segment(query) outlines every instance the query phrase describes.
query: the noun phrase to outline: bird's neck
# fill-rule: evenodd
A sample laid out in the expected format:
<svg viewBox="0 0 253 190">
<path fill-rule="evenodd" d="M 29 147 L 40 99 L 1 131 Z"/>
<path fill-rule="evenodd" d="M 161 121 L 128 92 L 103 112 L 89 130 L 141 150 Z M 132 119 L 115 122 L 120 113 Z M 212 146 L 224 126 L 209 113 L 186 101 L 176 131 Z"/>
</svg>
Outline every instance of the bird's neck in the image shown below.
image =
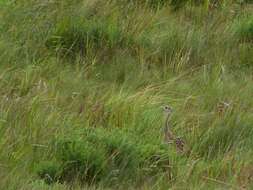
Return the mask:
<svg viewBox="0 0 253 190">
<path fill-rule="evenodd" d="M 169 123 L 171 114 L 169 112 L 167 115 L 166 113 L 165 126 L 168 131 L 169 129 Z"/>
</svg>

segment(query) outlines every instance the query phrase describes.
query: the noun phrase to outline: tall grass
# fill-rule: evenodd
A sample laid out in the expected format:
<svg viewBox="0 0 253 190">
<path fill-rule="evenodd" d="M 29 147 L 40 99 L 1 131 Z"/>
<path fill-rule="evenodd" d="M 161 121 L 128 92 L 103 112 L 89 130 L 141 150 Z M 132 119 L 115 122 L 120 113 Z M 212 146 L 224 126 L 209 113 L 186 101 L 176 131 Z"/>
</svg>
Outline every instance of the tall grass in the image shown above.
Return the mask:
<svg viewBox="0 0 253 190">
<path fill-rule="evenodd" d="M 120 189 L 229 189 L 252 188 L 252 159 L 253 131 L 252 108 L 253 104 L 252 55 L 252 6 L 248 4 L 243 6 L 236 3 L 223 3 L 217 7 L 208 8 L 207 4 L 197 4 L 186 1 L 176 9 L 171 1 L 113 1 L 92 0 L 36 1 L 9 1 L 1 6 L 0 21 L 0 62 L 0 189 Z M 177 153 L 174 146 L 163 143 L 163 114 L 160 106 L 170 104 L 173 108 L 171 123 L 173 132 L 183 138 L 191 152 L 187 155 L 181 155 Z"/>
</svg>

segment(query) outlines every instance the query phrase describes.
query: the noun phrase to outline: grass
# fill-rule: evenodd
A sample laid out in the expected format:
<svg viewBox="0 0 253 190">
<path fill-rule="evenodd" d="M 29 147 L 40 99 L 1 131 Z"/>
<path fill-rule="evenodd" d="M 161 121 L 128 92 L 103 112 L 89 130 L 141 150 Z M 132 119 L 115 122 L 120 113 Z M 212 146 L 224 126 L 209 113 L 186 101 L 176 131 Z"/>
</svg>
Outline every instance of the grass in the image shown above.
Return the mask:
<svg viewBox="0 0 253 190">
<path fill-rule="evenodd" d="M 252 6 L 250 2 L 239 4 L 235 2 L 224 2 L 217 7 L 204 4 L 197 4 L 186 1 L 175 6 L 168 1 L 116 1 L 88 0 L 35 2 L 22 0 L 18 2 L 1 1 L 0 23 L 0 80 L 0 189 L 78 189 L 247 189 L 251 189 L 253 173 L 252 147 L 253 143 L 252 114 L 253 101 L 252 56 L 253 51 L 252 34 Z M 163 143 L 163 114 L 160 106 L 167 104 L 174 109 L 171 120 L 174 132 L 185 140 L 191 151 L 189 155 L 179 155 L 174 147 Z"/>
</svg>

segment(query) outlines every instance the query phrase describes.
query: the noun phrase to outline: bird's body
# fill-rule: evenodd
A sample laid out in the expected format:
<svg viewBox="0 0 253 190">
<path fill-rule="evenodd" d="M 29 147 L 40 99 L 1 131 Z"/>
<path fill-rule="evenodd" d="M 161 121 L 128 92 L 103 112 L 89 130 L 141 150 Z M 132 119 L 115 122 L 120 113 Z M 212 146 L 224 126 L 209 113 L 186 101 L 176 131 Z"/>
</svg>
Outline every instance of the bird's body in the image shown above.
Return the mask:
<svg viewBox="0 0 253 190">
<path fill-rule="evenodd" d="M 181 139 L 183 138 L 177 137 L 177 139 L 176 137 L 174 141 L 178 152 L 183 153 L 185 149 L 185 144 L 184 140 Z"/>
</svg>

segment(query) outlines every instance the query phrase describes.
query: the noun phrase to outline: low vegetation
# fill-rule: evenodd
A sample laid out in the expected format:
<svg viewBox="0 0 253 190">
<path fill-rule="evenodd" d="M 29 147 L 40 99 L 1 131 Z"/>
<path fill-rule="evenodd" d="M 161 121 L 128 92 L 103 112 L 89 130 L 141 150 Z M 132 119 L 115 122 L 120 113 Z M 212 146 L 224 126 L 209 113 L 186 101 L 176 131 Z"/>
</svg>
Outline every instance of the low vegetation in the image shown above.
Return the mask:
<svg viewBox="0 0 253 190">
<path fill-rule="evenodd" d="M 253 189 L 253 127 L 253 77 L 253 6 L 251 1 L 195 1 L 187 0 L 179 1 L 145 0 L 141 1 L 113 0 L 108 1 L 98 0 L 59 0 L 44 1 L 22 0 L 16 1 L 0 0 L 0 70 L 0 189 L 54 189 L 236 189 Z M 161 106 L 169 104 L 173 109 L 171 123 L 173 132 L 185 140 L 189 149 L 189 154 L 179 154 L 173 145 L 163 143 L 163 115 Z"/>
</svg>

